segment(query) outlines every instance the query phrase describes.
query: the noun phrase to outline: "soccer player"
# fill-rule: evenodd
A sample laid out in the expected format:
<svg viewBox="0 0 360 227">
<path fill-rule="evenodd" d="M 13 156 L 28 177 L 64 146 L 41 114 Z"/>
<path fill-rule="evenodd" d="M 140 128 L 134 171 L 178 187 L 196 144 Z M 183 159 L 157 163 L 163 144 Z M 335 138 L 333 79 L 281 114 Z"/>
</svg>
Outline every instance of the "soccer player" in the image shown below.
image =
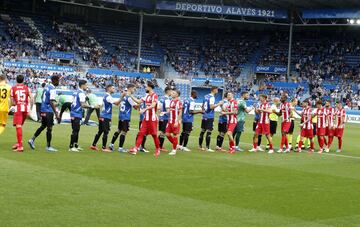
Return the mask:
<svg viewBox="0 0 360 227">
<path fill-rule="evenodd" d="M 46 85 L 46 83 L 42 83 L 41 86 L 42 87 L 37 88 L 35 96 L 35 101 L 37 117 L 37 121 L 40 122 L 41 122 L 41 110 L 42 96 L 44 89 Z"/>
<path fill-rule="evenodd" d="M 234 132 L 235 144 L 235 150 L 238 151 L 243 151 L 240 147 L 239 149 L 240 138 L 243 131 L 244 133 L 244 129 L 246 114 L 250 112 L 252 110 L 251 109 L 247 107 L 246 100 L 250 99 L 249 98 L 249 93 L 245 91 L 241 93 L 241 97 L 239 101 L 238 99 L 238 107 L 237 120 L 237 124 Z"/>
<path fill-rule="evenodd" d="M 228 97 L 228 92 L 226 92 L 224 93 L 223 104 L 220 106 L 222 110 L 220 114 L 219 115 L 218 126 L 218 130 L 217 143 L 216 150 L 219 151 L 226 151 L 224 150 L 223 150 L 222 146 L 225 134 L 227 133 L 227 114 L 225 114 L 227 111 L 227 106 L 229 102 Z"/>
<path fill-rule="evenodd" d="M 170 87 L 166 87 L 164 91 L 165 91 L 165 94 L 159 101 L 160 112 L 159 117 L 159 134 L 160 150 L 162 151 L 166 151 L 167 153 L 167 150 L 163 148 L 163 145 L 165 140 L 166 128 L 168 121 L 169 116 L 168 114 L 169 106 L 171 99 L 172 90 Z"/>
<path fill-rule="evenodd" d="M 301 113 L 297 113 L 301 115 L 301 121 L 302 123 L 300 125 L 301 129 L 300 140 L 298 144 L 297 152 L 301 152 L 304 138 L 305 138 L 309 139 L 310 143 L 310 148 L 309 152 L 313 152 L 314 147 L 314 143 L 313 138 L 314 134 L 312 120 L 312 115 L 313 111 L 312 110 L 309 106 L 309 100 L 304 100 L 302 103 L 302 105 L 303 109 Z"/>
<path fill-rule="evenodd" d="M 22 127 L 31 110 L 32 106 L 32 96 L 30 90 L 27 86 L 23 84 L 24 80 L 24 76 L 22 75 L 18 75 L 16 79 L 17 83 L 16 85 L 11 88 L 11 97 L 12 103 L 15 107 L 15 111 L 13 120 L 13 124 L 16 128 L 17 142 L 13 147 L 14 150 L 19 152 L 23 152 L 24 148 L 23 149 L 22 128 Z"/>
<path fill-rule="evenodd" d="M 99 151 L 99 150 L 96 145 L 101 136 L 102 136 L 102 151 L 105 152 L 112 152 L 111 150 L 107 148 L 107 145 L 108 135 L 110 131 L 111 125 L 112 115 L 112 111 L 113 105 L 114 105 L 118 106 L 121 101 L 121 97 L 119 100 L 115 101 L 112 96 L 115 92 L 115 87 L 112 85 L 107 85 L 105 91 L 106 89 L 106 93 L 103 99 L 103 109 L 100 115 L 99 122 L 98 131 L 93 141 L 92 145 L 90 149 L 95 151 Z"/>
<path fill-rule="evenodd" d="M 260 112 L 256 112 L 255 110 L 254 116 L 253 127 L 253 132 L 255 133 L 257 126 L 260 120 Z M 258 136 L 257 151 L 264 151 L 261 147 L 262 136 L 260 133 Z M 261 103 L 259 102 L 255 103 L 254 104 L 254 109 L 256 109 L 260 107 Z"/>
<path fill-rule="evenodd" d="M 270 123 L 270 136 L 273 138 L 277 131 L 278 120 L 279 116 L 279 110 L 278 108 L 280 103 L 280 99 L 277 97 L 276 96 L 273 100 L 273 103 L 271 104 L 271 108 L 273 112 L 269 115 Z M 267 143 L 266 148 L 268 151 L 269 147 L 269 143 Z"/>
<path fill-rule="evenodd" d="M 335 122 L 334 124 L 335 116 L 335 109 L 331 106 L 331 102 L 329 99 L 325 104 L 325 109 L 327 118 L 326 121 L 327 121 L 326 132 L 325 134 L 328 138 L 327 145 L 325 149 L 325 152 L 329 152 L 331 145 L 332 144 L 335 131 Z"/>
<path fill-rule="evenodd" d="M 145 101 L 146 107 L 139 112 L 144 114 L 144 119 L 142 122 L 141 126 L 136 142 L 135 147 L 130 149 L 129 154 L 136 155 L 139 148 L 142 143 L 144 137 L 149 134 L 153 137 L 156 149 L 154 156 L 157 157 L 160 155 L 160 146 L 159 139 L 157 136 L 157 132 L 158 118 L 156 114 L 157 110 L 158 100 L 158 95 L 154 91 L 155 86 L 150 80 L 147 83 L 146 91 L 147 95 L 140 100 L 131 95 L 131 97 L 136 103 L 140 104 Z"/>
<path fill-rule="evenodd" d="M 262 135 L 264 134 L 267 138 L 269 145 L 269 149 L 268 153 L 272 154 L 274 152 L 273 148 L 272 139 L 270 135 L 270 124 L 269 115 L 274 112 L 273 111 L 270 106 L 270 105 L 267 101 L 267 96 L 263 94 L 262 94 L 258 97 L 260 97 L 260 101 L 261 103 L 259 107 L 254 110 L 261 115 L 258 123 L 257 124 L 255 132 L 253 139 L 253 148 L 248 151 L 252 152 L 256 152 L 258 149 L 258 135 Z"/>
<path fill-rule="evenodd" d="M 0 75 L 0 135 L 4 132 L 7 122 L 9 110 L 10 96 L 11 86 L 6 83 L 6 77 L 2 75 Z"/>
<path fill-rule="evenodd" d="M 182 119 L 183 125 L 183 130 L 180 136 L 180 138 L 179 149 L 185 151 L 189 152 L 191 150 L 187 148 L 187 146 L 189 137 L 192 130 L 194 118 L 194 115 L 197 114 L 203 113 L 203 111 L 202 110 L 196 111 L 195 108 L 195 99 L 197 99 L 197 93 L 195 90 L 191 92 L 191 96 L 189 99 L 185 99 L 183 103 L 183 112 L 182 116 L 183 120 Z"/>
<path fill-rule="evenodd" d="M 44 90 L 42 98 L 41 113 L 41 125 L 36 131 L 32 138 L 27 142 L 34 151 L 35 147 L 35 139 L 41 134 L 43 130 L 47 129 L 46 138 L 47 142 L 46 149 L 47 152 L 56 152 L 57 150 L 51 146 L 52 135 L 52 131 L 54 123 L 54 113 L 58 122 L 60 122 L 60 118 L 56 108 L 56 89 L 55 89 L 59 84 L 59 80 L 60 80 L 59 76 L 55 76 L 57 75 L 51 77 L 51 84 L 47 85 Z"/>
<path fill-rule="evenodd" d="M 319 149 L 318 153 L 322 153 L 324 149 L 325 139 L 327 119 L 326 111 L 325 108 L 323 108 L 321 99 L 316 102 L 316 105 L 317 109 L 315 110 L 315 114 L 317 117 L 317 122 L 316 126 L 317 128 L 316 132 L 317 132 L 318 141 L 320 149 Z"/>
<path fill-rule="evenodd" d="M 293 146 L 292 148 L 293 134 L 295 126 L 295 118 L 293 113 L 295 108 L 298 104 L 298 100 L 297 98 L 293 98 L 291 101 L 291 115 L 290 119 L 291 123 L 287 136 L 288 135 L 287 137 L 289 145 L 289 150 L 292 150 Z"/>
<path fill-rule="evenodd" d="M 169 108 L 169 118 L 168 123 L 166 129 L 166 135 L 168 139 L 172 144 L 172 151 L 168 154 L 171 155 L 176 155 L 176 151 L 178 143 L 178 135 L 180 132 L 181 123 L 182 115 L 182 104 L 179 98 L 180 96 L 180 92 L 179 90 L 176 90 L 172 91 L 172 100 L 170 101 Z"/>
<path fill-rule="evenodd" d="M 233 93 L 229 92 L 227 94 L 228 103 L 226 107 L 228 109 L 224 112 L 221 113 L 227 116 L 227 128 L 226 126 L 227 131 L 226 134 L 228 135 L 229 141 L 229 153 L 234 154 L 235 152 L 235 142 L 233 136 L 233 134 L 237 124 L 237 118 L 238 106 L 237 102 L 234 98 L 234 97 Z"/>
<path fill-rule="evenodd" d="M 143 112 L 140 110 L 144 110 L 146 107 L 146 103 L 144 102 L 142 102 L 139 107 L 140 112 L 139 119 L 139 130 L 140 130 L 142 123 L 145 117 Z M 139 149 L 140 152 L 149 153 L 149 151 L 145 148 L 146 138 L 148 137 L 144 136 L 142 143 Z M 138 132 L 136 139 L 137 139 L 139 134 Z"/>
<path fill-rule="evenodd" d="M 213 86 L 210 93 L 204 97 L 204 100 L 202 106 L 203 111 L 204 111 L 202 119 L 200 136 L 199 137 L 199 147 L 201 150 L 205 150 L 202 145 L 203 143 L 204 135 L 206 132 L 206 151 L 210 152 L 214 152 L 214 150 L 210 149 L 211 135 L 213 129 L 214 117 L 214 111 L 217 107 L 222 105 L 223 103 L 221 100 L 219 103 L 215 104 L 215 96 L 218 92 L 218 87 L 214 86 Z"/>
<path fill-rule="evenodd" d="M 280 150 L 279 148 L 278 153 L 282 153 L 284 145 L 285 145 L 285 153 L 290 152 L 289 144 L 288 139 L 288 134 L 291 127 L 291 118 L 293 117 L 292 114 L 292 108 L 290 103 L 288 102 L 287 101 L 287 97 L 284 95 L 283 95 L 280 100 L 281 102 L 280 107 L 280 111 L 277 115 L 282 116 L 281 130 L 282 136 L 280 146 Z"/>
<path fill-rule="evenodd" d="M 336 115 L 335 121 L 336 125 L 335 126 L 335 134 L 334 134 L 338 139 L 338 148 L 336 152 L 341 152 L 342 150 L 342 139 L 344 131 L 345 120 L 346 118 L 346 114 L 345 110 L 342 105 L 341 101 L 337 101 L 336 104 L 336 108 L 335 117 Z"/>
<path fill-rule="evenodd" d="M 136 88 L 134 84 L 128 84 L 127 86 L 127 90 L 123 96 L 120 105 L 119 111 L 118 126 L 118 130 L 114 133 L 113 137 L 109 146 L 109 149 L 113 151 L 114 149 L 114 144 L 117 139 L 120 135 L 118 152 L 128 152 L 127 150 L 123 148 L 124 143 L 125 141 L 126 135 L 129 130 L 130 123 L 132 110 L 133 107 L 137 106 L 137 103 L 134 102 L 130 96 L 132 94 L 135 92 Z"/>
<path fill-rule="evenodd" d="M 71 118 L 72 132 L 70 140 L 69 151 L 74 152 L 78 152 L 84 150 L 78 146 L 78 141 L 81 123 L 81 120 L 83 116 L 84 112 L 84 108 L 99 108 L 99 106 L 91 106 L 87 104 L 85 91 L 87 90 L 87 81 L 85 80 L 80 80 L 79 83 L 79 88 L 73 95 L 73 102 L 71 106 L 71 110 L 70 115 Z"/>
</svg>

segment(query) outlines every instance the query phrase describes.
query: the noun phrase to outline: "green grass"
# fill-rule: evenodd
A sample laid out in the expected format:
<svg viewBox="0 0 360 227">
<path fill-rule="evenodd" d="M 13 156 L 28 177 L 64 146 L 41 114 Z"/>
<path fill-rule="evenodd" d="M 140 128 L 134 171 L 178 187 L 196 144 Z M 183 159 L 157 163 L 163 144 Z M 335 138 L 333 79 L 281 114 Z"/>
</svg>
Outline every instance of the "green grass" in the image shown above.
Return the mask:
<svg viewBox="0 0 360 227">
<path fill-rule="evenodd" d="M 181 226 L 360 226 L 360 139 L 359 125 L 347 124 L 345 134 L 343 156 L 323 154 L 292 153 L 288 154 L 240 153 L 233 155 L 222 153 L 207 153 L 196 150 L 201 116 L 197 116 L 194 130 L 189 143 L 194 152 L 186 153 L 179 152 L 174 158 L 163 153 L 157 160 L 152 154 L 141 153 L 136 156 L 117 153 L 96 153 L 88 150 L 81 153 L 67 153 L 71 130 L 69 125 L 54 126 L 53 146 L 62 151 L 54 154 L 44 152 L 45 140 L 45 132 L 36 140 L 37 151 L 30 151 L 27 145 L 25 153 L 15 153 L 10 150 L 15 141 L 15 130 L 10 126 L 0 137 L 0 226 L 7 226 Z M 80 133 L 80 144 L 86 148 L 91 144 L 97 128 L 83 126 Z M 253 117 L 249 117 L 240 145 L 244 149 L 249 149 L 252 135 L 251 126 Z M 135 111 L 130 132 L 126 140 L 126 147 L 133 146 L 135 139 L 138 115 Z M 29 139 L 39 124 L 27 121 L 24 127 L 24 140 Z M 153 148 L 153 140 L 148 137 L 147 148 Z M 118 123 L 114 120 L 111 137 Z M 279 146 L 279 134 L 275 140 L 275 146 Z M 211 142 L 215 143 L 216 131 Z M 335 139 L 333 153 L 337 144 Z M 170 150 L 170 143 L 165 144 Z M 223 144 L 228 144 L 227 138 Z"/>
</svg>

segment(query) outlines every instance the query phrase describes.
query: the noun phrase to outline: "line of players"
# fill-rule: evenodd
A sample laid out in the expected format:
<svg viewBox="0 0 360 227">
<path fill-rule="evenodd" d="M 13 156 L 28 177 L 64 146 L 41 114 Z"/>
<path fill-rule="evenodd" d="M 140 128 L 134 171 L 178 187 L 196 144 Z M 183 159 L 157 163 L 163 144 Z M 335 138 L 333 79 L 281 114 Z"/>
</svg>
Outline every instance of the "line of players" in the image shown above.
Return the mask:
<svg viewBox="0 0 360 227">
<path fill-rule="evenodd" d="M 275 114 L 282 117 L 281 132 L 281 144 L 278 152 L 289 152 L 291 148 L 292 135 L 294 127 L 294 112 L 301 115 L 301 131 L 297 151 L 301 152 L 304 139 L 309 139 L 311 152 L 314 148 L 313 135 L 317 134 L 320 149 L 318 153 L 328 152 L 334 136 L 338 138 L 338 152 L 341 151 L 345 119 L 345 111 L 340 102 L 336 103 L 336 109 L 332 108 L 328 100 L 324 108 L 321 101 L 316 102 L 317 108 L 312 110 L 307 99 L 302 102 L 303 111 L 299 112 L 293 107 L 298 103 L 296 99 L 289 103 L 286 96 L 282 96 L 279 108 L 272 108 L 265 95 L 259 95 L 260 102 L 252 108 L 246 106 L 246 101 L 249 97 L 248 92 L 242 92 L 240 101 L 235 100 L 232 92 L 225 93 L 224 99 L 216 104 L 215 95 L 219 92 L 217 87 L 211 87 L 211 93 L 205 96 L 201 111 L 195 111 L 195 100 L 198 94 L 193 91 L 190 98 L 181 103 L 179 91 L 166 88 L 164 97 L 159 100 L 152 83 L 148 81 L 146 89 L 147 95 L 141 99 L 134 97 L 135 85 L 127 84 L 127 90 L 121 94 L 121 99 L 115 100 L 112 96 L 115 92 L 115 87 L 109 84 L 106 88 L 106 94 L 103 99 L 103 104 L 94 106 L 87 104 L 86 99 L 87 81 L 79 80 L 79 88 L 74 94 L 74 100 L 71 106 L 71 118 L 72 132 L 70 140 L 69 151 L 76 152 L 83 150 L 78 143 L 81 121 L 85 108 L 102 109 L 99 120 L 99 127 L 90 149 L 98 151 L 96 144 L 102 136 L 102 152 L 110 152 L 114 151 L 114 144 L 119 136 L 119 152 L 128 152 L 123 147 L 130 123 L 132 108 L 140 109 L 140 124 L 135 146 L 128 153 L 135 154 L 139 151 L 147 152 L 144 146 L 147 134 L 152 136 L 156 147 L 155 156 L 159 155 L 161 151 L 166 151 L 163 146 L 166 136 L 172 144 L 172 151 L 168 154 L 175 155 L 177 150 L 191 151 L 187 147 L 195 114 L 202 114 L 201 132 L 199 138 L 199 149 L 214 152 L 210 147 L 216 107 L 221 107 L 221 112 L 219 118 L 217 142 L 216 150 L 223 151 L 222 146 L 225 134 L 229 139 L 229 154 L 241 150 L 238 146 L 244 127 L 246 114 L 254 108 L 255 112 L 253 147 L 250 152 L 262 151 L 259 141 L 262 135 L 266 136 L 269 146 L 269 152 L 274 154 L 270 121 L 270 115 Z M 24 77 L 20 74 L 17 78 L 17 85 L 10 89 L 5 83 L 5 78 L 0 76 L 0 88 L 2 101 L 0 113 L 1 129 L 6 125 L 8 107 L 3 103 L 7 96 L 11 97 L 12 103 L 15 107 L 14 126 L 16 126 L 17 142 L 12 148 L 17 151 L 23 151 L 22 136 L 22 126 L 30 112 L 33 100 L 30 90 L 23 83 Z M 51 146 L 52 130 L 54 123 L 54 116 L 60 122 L 59 114 L 56 107 L 56 87 L 59 83 L 59 77 L 55 76 L 51 78 L 51 83 L 45 87 L 42 97 L 41 112 L 41 125 L 36 131 L 34 135 L 28 142 L 31 148 L 35 150 L 35 139 L 47 128 L 46 138 L 47 142 L 46 151 L 53 152 L 58 151 Z M 114 134 L 109 147 L 106 146 L 110 130 L 113 110 L 113 105 L 119 106 L 118 129 Z M 180 136 L 180 144 L 177 144 L 181 126 L 183 130 Z M 315 116 L 318 122 L 314 125 L 312 120 Z M 204 136 L 206 143 L 205 149 L 203 145 Z"/>
</svg>

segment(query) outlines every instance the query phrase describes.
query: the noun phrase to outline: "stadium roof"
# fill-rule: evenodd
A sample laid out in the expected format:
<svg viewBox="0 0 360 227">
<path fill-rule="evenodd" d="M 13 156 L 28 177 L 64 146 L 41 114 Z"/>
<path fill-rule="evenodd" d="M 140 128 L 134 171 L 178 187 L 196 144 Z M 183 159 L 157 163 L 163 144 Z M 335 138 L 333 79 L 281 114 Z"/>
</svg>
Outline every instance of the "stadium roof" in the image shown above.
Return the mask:
<svg viewBox="0 0 360 227">
<path fill-rule="evenodd" d="M 186 0 L 175 0 L 178 2 L 182 2 L 201 3 L 205 4 L 228 5 L 238 5 L 244 7 L 270 8 L 277 9 L 299 10 L 306 9 L 316 9 L 331 8 L 335 9 L 342 8 L 360 8 L 360 0 L 305 0 L 307 1 L 301 0 L 190 0 L 192 1 Z M 170 1 L 176 1 L 174 0 L 167 0 Z"/>
</svg>

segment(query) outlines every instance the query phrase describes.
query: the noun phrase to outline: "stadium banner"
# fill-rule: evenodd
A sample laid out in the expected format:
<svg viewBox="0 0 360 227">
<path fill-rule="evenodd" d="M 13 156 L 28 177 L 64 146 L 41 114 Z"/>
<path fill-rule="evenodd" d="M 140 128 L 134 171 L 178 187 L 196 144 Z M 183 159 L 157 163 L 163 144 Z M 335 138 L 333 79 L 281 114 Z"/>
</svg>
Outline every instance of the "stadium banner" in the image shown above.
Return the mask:
<svg viewBox="0 0 360 227">
<path fill-rule="evenodd" d="M 124 0 L 103 0 L 101 1 L 107 2 L 120 4 L 124 4 Z"/>
<path fill-rule="evenodd" d="M 206 87 L 216 86 L 220 87 L 224 86 L 225 80 L 222 78 L 192 78 L 191 85 L 191 86 Z"/>
<path fill-rule="evenodd" d="M 178 11 L 198 13 L 203 13 L 223 15 L 243 16 L 250 17 L 261 17 L 268 18 L 287 19 L 288 15 L 286 10 L 261 9 L 257 8 L 241 7 L 236 6 L 216 5 L 202 4 L 194 3 L 176 2 L 162 1 L 157 3 L 156 9 L 161 10 Z"/>
<path fill-rule="evenodd" d="M 143 73 L 129 72 L 125 72 L 117 70 L 113 70 L 96 68 L 90 68 L 87 73 L 97 75 L 106 75 L 123 77 L 127 77 L 138 78 L 136 77 L 142 78 L 146 78 L 148 79 L 153 78 L 153 74 L 149 73 Z"/>
<path fill-rule="evenodd" d="M 140 63 L 143 65 L 159 66 L 161 65 L 161 62 L 156 60 L 146 59 L 141 58 Z"/>
<path fill-rule="evenodd" d="M 3 65 L 6 68 L 24 68 L 38 70 L 58 71 L 67 72 L 73 72 L 75 71 L 73 67 L 65 66 L 61 66 L 53 64 L 39 63 L 34 63 L 16 62 L 12 62 L 6 61 L 8 62 L 4 62 Z"/>
<path fill-rule="evenodd" d="M 287 67 L 283 66 L 256 66 L 255 68 L 255 72 L 258 73 L 270 73 L 279 74 L 283 74 L 287 72 Z"/>
<path fill-rule="evenodd" d="M 303 10 L 302 13 L 302 18 L 307 19 L 329 19 L 340 18 L 344 18 L 348 19 L 349 18 L 353 18 L 355 19 L 360 18 L 360 9 L 320 9 L 316 10 Z"/>
<path fill-rule="evenodd" d="M 56 59 L 73 60 L 75 58 L 75 54 L 74 53 L 62 52 L 55 51 L 51 51 L 47 53 L 48 58 L 55 59 Z"/>
</svg>

